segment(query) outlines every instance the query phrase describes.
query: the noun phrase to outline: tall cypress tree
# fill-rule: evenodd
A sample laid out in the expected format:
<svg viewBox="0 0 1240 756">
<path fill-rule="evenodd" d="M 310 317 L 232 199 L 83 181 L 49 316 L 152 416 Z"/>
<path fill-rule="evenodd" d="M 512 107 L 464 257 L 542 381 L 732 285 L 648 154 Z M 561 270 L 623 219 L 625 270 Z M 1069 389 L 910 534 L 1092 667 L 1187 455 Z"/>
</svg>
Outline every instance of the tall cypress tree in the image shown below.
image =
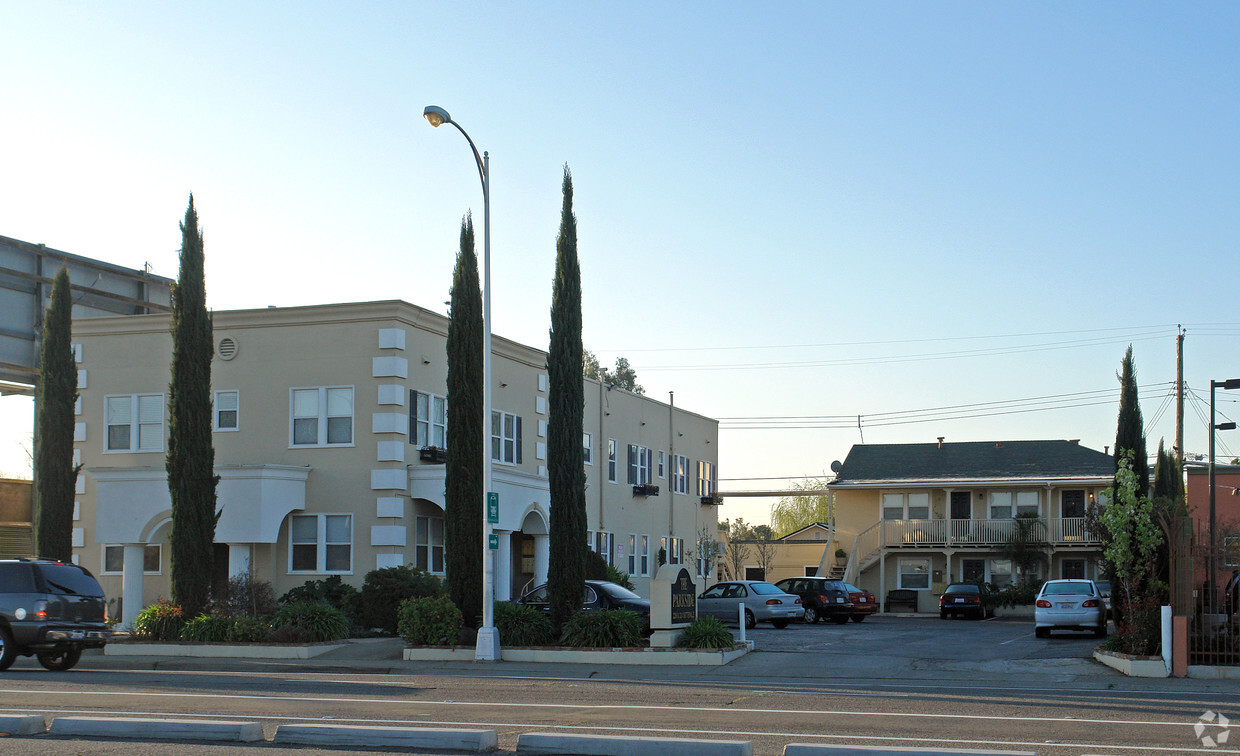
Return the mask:
<svg viewBox="0 0 1240 756">
<path fill-rule="evenodd" d="M 557 259 L 554 283 L 548 363 L 549 389 L 549 412 L 547 439 L 550 509 L 550 543 L 548 589 L 552 622 L 558 628 L 580 608 L 584 588 L 586 547 L 586 518 L 584 488 L 583 431 L 584 391 L 582 379 L 583 356 L 580 270 L 578 261 L 576 220 L 572 207 L 573 191 L 571 174 L 566 164 L 564 169 L 562 218 L 557 243 Z"/>
<path fill-rule="evenodd" d="M 191 193 L 184 220 L 180 225 L 182 240 L 178 280 L 172 291 L 171 327 L 173 350 L 169 391 L 169 434 L 166 467 L 172 507 L 171 552 L 171 576 L 173 601 L 181 606 L 186 617 L 195 617 L 207 608 L 211 591 L 216 513 L 216 485 L 219 479 L 214 473 L 214 452 L 212 444 L 211 363 L 213 352 L 211 317 L 206 307 L 203 241 Z"/>
<path fill-rule="evenodd" d="M 1148 495 L 1150 482 L 1147 455 L 1142 416 L 1139 404 L 1133 350 L 1130 344 L 1122 362 L 1119 378 L 1121 386 L 1121 390 L 1114 455 L 1117 471 L 1125 451 L 1133 452 L 1132 469 L 1139 486 L 1138 496 Z"/>
<path fill-rule="evenodd" d="M 472 218 L 468 214 L 462 221 L 459 251 L 454 271 L 450 300 L 450 319 L 447 340 L 447 457 L 445 475 L 445 540 L 446 580 L 449 596 L 461 611 L 467 623 L 476 626 L 482 615 L 483 532 L 481 471 L 484 459 L 483 416 L 483 341 L 482 300 Z"/>
<path fill-rule="evenodd" d="M 37 389 L 38 427 L 35 462 L 37 509 L 36 554 L 64 561 L 72 559 L 72 519 L 77 471 L 73 464 L 74 407 L 77 395 L 77 373 L 71 345 L 71 294 L 67 268 L 62 267 L 55 276 L 49 305 L 45 315 L 39 358 L 39 383 Z"/>
</svg>

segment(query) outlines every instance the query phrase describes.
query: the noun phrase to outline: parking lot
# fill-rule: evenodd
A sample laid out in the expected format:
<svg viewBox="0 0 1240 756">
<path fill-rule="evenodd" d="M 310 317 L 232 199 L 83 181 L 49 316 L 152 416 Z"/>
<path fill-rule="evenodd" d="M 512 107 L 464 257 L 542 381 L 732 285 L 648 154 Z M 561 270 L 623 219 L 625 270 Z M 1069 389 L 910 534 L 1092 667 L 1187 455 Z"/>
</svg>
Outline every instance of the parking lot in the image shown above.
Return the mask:
<svg viewBox="0 0 1240 756">
<path fill-rule="evenodd" d="M 977 662 L 1020 660 L 1091 659 L 1093 650 L 1101 641 L 1089 633 L 1057 632 L 1047 639 L 1035 638 L 1033 617 L 995 618 L 980 621 L 961 619 L 941 620 L 937 617 L 920 617 L 873 615 L 861 623 L 821 623 L 813 625 L 794 623 L 780 631 L 764 623 L 746 633 L 754 641 L 756 649 L 765 652 L 819 652 L 825 655 L 881 657 L 911 660 Z"/>
</svg>

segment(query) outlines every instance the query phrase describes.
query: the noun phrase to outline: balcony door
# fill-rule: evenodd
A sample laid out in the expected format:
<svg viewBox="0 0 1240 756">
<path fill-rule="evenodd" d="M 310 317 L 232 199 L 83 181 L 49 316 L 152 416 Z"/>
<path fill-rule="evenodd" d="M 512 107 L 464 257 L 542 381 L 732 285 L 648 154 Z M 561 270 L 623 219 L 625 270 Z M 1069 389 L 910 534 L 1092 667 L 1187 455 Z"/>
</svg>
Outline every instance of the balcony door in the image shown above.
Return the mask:
<svg viewBox="0 0 1240 756">
<path fill-rule="evenodd" d="M 950 495 L 950 518 L 954 520 L 964 520 L 971 519 L 972 513 L 971 493 L 967 491 L 953 491 Z"/>
</svg>

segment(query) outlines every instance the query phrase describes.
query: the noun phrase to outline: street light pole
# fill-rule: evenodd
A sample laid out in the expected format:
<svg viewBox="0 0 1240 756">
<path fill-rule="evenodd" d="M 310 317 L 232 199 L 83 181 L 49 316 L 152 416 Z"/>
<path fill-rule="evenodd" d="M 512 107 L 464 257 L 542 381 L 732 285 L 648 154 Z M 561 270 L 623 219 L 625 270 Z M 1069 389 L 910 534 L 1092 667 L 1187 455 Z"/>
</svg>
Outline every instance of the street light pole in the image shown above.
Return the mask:
<svg viewBox="0 0 1240 756">
<path fill-rule="evenodd" d="M 1217 576 L 1216 560 L 1217 556 L 1216 513 L 1215 435 L 1218 430 L 1231 430 L 1236 428 L 1235 421 L 1215 425 L 1215 389 L 1220 388 L 1225 390 L 1240 389 L 1240 378 L 1221 381 L 1210 380 L 1210 421 L 1208 450 L 1209 454 L 1209 522 L 1210 544 L 1209 569 L 1210 593 L 1206 598 L 1212 612 L 1214 611 Z"/>
<path fill-rule="evenodd" d="M 491 405 L 491 326 L 490 303 L 491 286 L 490 277 L 490 222 L 489 153 L 485 152 L 480 155 L 472 140 L 462 127 L 451 119 L 447 111 L 437 106 L 429 105 L 424 108 L 424 116 L 434 128 L 446 123 L 451 124 L 465 137 L 475 158 L 480 176 L 484 198 L 483 313 L 483 403 L 482 440 L 483 444 L 482 489 L 483 534 L 482 538 L 483 574 L 483 609 L 482 626 L 478 629 L 475 657 L 476 661 L 498 661 L 500 657 L 500 639 L 494 623 L 494 570 L 489 544 L 493 529 L 487 516 L 488 494 L 491 488 L 492 464 L 488 440 L 491 435 L 492 410 Z"/>
</svg>

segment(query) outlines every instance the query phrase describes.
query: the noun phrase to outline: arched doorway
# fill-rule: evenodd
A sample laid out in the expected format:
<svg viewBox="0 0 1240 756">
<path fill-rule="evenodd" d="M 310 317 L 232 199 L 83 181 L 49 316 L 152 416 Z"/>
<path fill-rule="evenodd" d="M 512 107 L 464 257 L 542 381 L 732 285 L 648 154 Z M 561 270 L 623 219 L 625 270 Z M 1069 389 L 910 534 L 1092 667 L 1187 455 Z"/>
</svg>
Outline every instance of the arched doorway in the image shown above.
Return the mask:
<svg viewBox="0 0 1240 756">
<path fill-rule="evenodd" d="M 522 520 L 521 530 L 514 532 L 510 535 L 510 547 L 511 563 L 509 572 L 511 576 L 509 597 L 497 596 L 502 599 L 514 599 L 546 580 L 549 551 L 548 524 L 542 513 L 536 508 L 531 508 Z"/>
</svg>

